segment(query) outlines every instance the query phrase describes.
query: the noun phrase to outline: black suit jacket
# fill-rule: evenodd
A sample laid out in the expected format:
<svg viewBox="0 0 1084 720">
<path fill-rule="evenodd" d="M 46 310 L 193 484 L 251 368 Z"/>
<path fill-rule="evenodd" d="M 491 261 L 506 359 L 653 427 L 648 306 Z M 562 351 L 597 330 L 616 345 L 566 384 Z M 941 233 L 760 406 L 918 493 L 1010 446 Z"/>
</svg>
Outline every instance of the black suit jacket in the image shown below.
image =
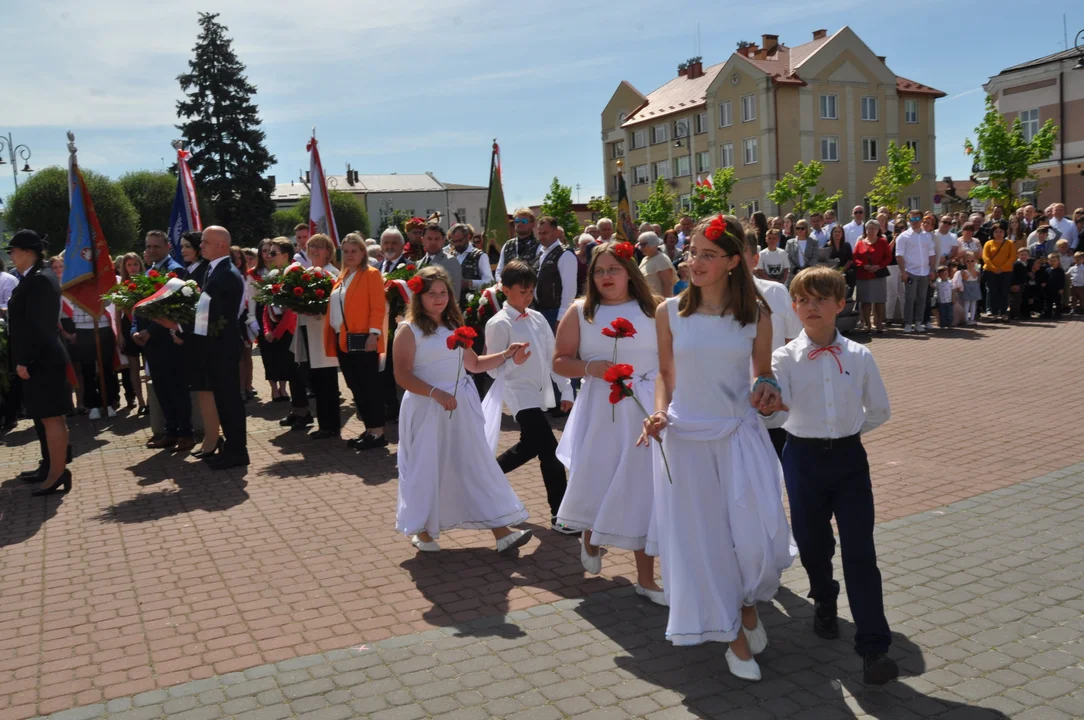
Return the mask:
<svg viewBox="0 0 1084 720">
<path fill-rule="evenodd" d="M 394 263 L 393 263 L 389 269 L 385 270 L 386 261 L 382 261 L 378 269 L 385 275 L 390 272 L 397 270 L 406 265 L 410 262 L 404 252 Z"/>
<path fill-rule="evenodd" d="M 223 362 L 238 363 L 242 348 L 241 332 L 239 324 L 240 307 L 244 299 L 244 281 L 240 273 L 227 256 L 220 261 L 213 269 L 207 271 L 201 291 L 211 297 L 208 322 L 207 350 L 212 366 Z"/>
<path fill-rule="evenodd" d="M 58 328 L 61 293 L 59 283 L 54 274 L 36 267 L 31 269 L 14 290 L 8 304 L 11 361 L 13 366 L 23 365 L 33 374 L 34 368 L 63 367 L 68 363 L 68 356 Z"/>
</svg>

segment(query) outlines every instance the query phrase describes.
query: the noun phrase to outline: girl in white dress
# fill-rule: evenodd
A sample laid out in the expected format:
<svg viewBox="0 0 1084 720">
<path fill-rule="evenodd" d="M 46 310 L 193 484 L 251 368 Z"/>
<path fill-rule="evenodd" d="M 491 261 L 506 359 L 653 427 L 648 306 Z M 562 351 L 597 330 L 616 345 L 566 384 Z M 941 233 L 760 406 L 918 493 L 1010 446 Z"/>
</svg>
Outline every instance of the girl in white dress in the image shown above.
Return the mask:
<svg viewBox="0 0 1084 720">
<path fill-rule="evenodd" d="M 725 656 L 731 672 L 742 679 L 760 680 L 760 670 L 753 656 L 767 645 L 767 636 L 757 614 L 754 603 L 771 599 L 779 587 L 781 572 L 792 563 L 794 553 L 782 503 L 782 473 L 766 429 L 756 410 L 768 413 L 781 406 L 779 389 L 771 373 L 771 315 L 742 256 L 744 232 L 737 218 L 720 216 L 700 223 L 693 233 L 690 254 L 691 285 L 679 297 L 663 301 L 656 315 L 660 361 L 654 412 L 644 423 L 642 441 L 661 438 L 673 479 L 671 485 L 659 452 L 655 453 L 655 509 L 663 582 L 670 607 L 667 635 L 674 645 L 693 645 L 708 641 L 731 643 Z M 750 393 L 750 363 L 757 378 Z"/>
<path fill-rule="evenodd" d="M 448 339 L 463 322 L 448 275 L 441 267 L 429 266 L 417 274 L 422 286 L 414 292 L 405 320 L 398 328 L 395 339 L 394 369 L 395 381 L 406 391 L 400 410 L 398 461 L 399 476 L 397 529 L 410 537 L 414 545 L 424 553 L 441 550 L 435 539 L 442 531 L 455 528 L 492 529 L 501 554 L 526 544 L 532 536 L 531 530 L 512 530 L 507 526 L 527 520 L 528 513 L 497 464 L 486 440 L 480 399 L 467 371 L 478 373 L 492 370 L 510 358 L 520 365 L 530 356 L 526 343 L 513 343 L 502 353 L 478 357 L 470 347 L 462 350 L 463 372 L 459 372 L 460 351 L 448 348 Z"/>
<path fill-rule="evenodd" d="M 569 471 L 568 486 L 557 517 L 557 523 L 581 532 L 581 561 L 587 573 L 598 574 L 601 570 L 602 546 L 618 547 L 635 552 L 637 571 L 636 592 L 663 606 L 667 601 L 654 576 L 654 537 L 649 538 L 653 504 L 653 469 L 650 449 L 635 446 L 643 421 L 643 413 L 631 398 L 612 406 L 609 401 L 610 387 L 602 378 L 613 364 L 615 340 L 602 334 L 619 317 L 630 321 L 637 334 L 616 340 L 617 362 L 631 364 L 635 370 L 633 390 L 646 408 L 653 402 L 658 364 L 658 351 L 654 317 L 659 298 L 654 296 L 632 258 L 632 244 L 605 243 L 595 250 L 587 271 L 586 297 L 572 304 L 557 329 L 554 372 L 569 378 L 587 377 L 565 427 L 556 454 Z"/>
</svg>

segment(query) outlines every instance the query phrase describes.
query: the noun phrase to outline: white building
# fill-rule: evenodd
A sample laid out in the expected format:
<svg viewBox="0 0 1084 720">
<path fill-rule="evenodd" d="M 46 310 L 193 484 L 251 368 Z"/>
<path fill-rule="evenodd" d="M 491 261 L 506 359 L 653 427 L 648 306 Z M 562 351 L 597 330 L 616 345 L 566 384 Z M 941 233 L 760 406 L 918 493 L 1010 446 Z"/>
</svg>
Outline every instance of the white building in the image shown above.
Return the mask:
<svg viewBox="0 0 1084 720">
<path fill-rule="evenodd" d="M 470 223 L 480 230 L 484 227 L 488 187 L 440 182 L 432 173 L 364 175 L 355 172 L 350 175 L 332 175 L 327 177 L 328 189 L 352 193 L 365 204 L 373 235 L 395 211 L 403 211 L 412 216 L 427 218 L 435 212 L 441 212 L 441 224 L 446 228 L 458 221 Z M 301 182 L 296 181 L 286 184 L 276 184 L 272 196 L 276 209 L 289 209 L 309 193 L 309 189 Z"/>
</svg>

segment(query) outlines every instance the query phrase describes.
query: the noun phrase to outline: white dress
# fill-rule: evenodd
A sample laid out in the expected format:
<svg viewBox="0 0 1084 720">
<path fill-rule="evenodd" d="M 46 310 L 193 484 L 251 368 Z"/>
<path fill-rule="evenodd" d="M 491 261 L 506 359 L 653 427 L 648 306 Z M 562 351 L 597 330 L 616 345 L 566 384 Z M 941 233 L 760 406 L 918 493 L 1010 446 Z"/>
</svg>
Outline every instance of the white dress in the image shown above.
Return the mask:
<svg viewBox="0 0 1084 720">
<path fill-rule="evenodd" d="M 399 479 L 396 529 L 409 536 L 425 531 L 435 538 L 443 531 L 455 528 L 483 529 L 498 528 L 523 522 L 529 515 L 500 469 L 486 442 L 480 401 L 474 383 L 463 369 L 460 376 L 456 397 L 458 405 L 452 416 L 430 397 L 406 392 L 400 408 L 398 462 Z M 461 352 L 447 349 L 446 339 L 452 333 L 442 326 L 428 337 L 415 325 L 402 322 L 400 329 L 409 328 L 415 339 L 414 374 L 423 381 L 449 393 L 454 392 Z"/>
<path fill-rule="evenodd" d="M 591 544 L 619 547 L 629 550 L 652 550 L 653 473 L 650 448 L 634 446 L 642 428 L 644 416 L 632 398 L 625 398 L 615 406 L 609 403 L 609 386 L 603 379 L 587 376 L 584 381 L 557 448 L 557 457 L 569 470 L 568 486 L 557 517 L 558 522 L 576 530 L 592 530 Z M 574 303 L 579 321 L 579 359 L 587 361 L 613 359 L 614 339 L 603 336 L 601 331 L 618 317 L 628 319 L 636 329 L 636 336 L 617 340 L 617 362 L 631 364 L 636 371 L 632 389 L 648 411 L 652 408 L 658 365 L 657 335 L 654 318 L 646 317 L 636 301 L 613 306 L 600 305 L 591 324 L 583 318 L 583 299 Z"/>
<path fill-rule="evenodd" d="M 741 622 L 740 607 L 771 599 L 779 588 L 781 572 L 792 563 L 795 552 L 782 505 L 782 472 L 763 421 L 749 403 L 751 354 L 757 325 L 742 326 L 731 316 L 722 317 L 699 314 L 679 318 L 677 297 L 665 301 L 673 337 L 675 386 L 668 412 L 669 424 L 661 435 L 674 483 L 669 482 L 660 452 L 654 451 L 655 508 L 662 579 L 670 609 L 666 634 L 674 645 L 693 645 L 708 641 L 728 642 L 735 639 Z"/>
</svg>

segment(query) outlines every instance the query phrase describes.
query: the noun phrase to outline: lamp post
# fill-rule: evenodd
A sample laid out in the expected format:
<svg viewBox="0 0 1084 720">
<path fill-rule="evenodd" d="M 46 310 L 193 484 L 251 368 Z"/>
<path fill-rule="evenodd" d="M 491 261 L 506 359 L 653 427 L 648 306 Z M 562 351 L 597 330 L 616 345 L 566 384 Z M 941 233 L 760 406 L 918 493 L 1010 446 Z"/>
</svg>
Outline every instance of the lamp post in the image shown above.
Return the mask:
<svg viewBox="0 0 1084 720">
<path fill-rule="evenodd" d="M 1076 70 L 1084 70 L 1084 29 L 1079 31 L 1075 37 L 1074 46 L 1078 54 L 1077 62 L 1073 69 Z"/>
<path fill-rule="evenodd" d="M 16 190 L 18 190 L 18 173 L 20 172 L 17 162 L 18 157 L 23 160 L 24 166 L 21 170 L 21 172 L 28 174 L 34 171 L 29 166 L 28 160 L 31 155 L 31 149 L 26 144 L 15 145 L 13 141 L 10 131 L 7 136 L 0 135 L 0 165 L 5 164 L 4 155 L 6 149 L 11 166 Z"/>
<path fill-rule="evenodd" d="M 679 148 L 683 147 L 683 139 L 690 138 L 688 120 L 680 120 L 675 123 L 675 138 L 674 147 Z M 685 142 L 688 146 L 689 167 L 690 199 L 694 190 L 693 167 L 693 157 L 691 140 Z"/>
</svg>

